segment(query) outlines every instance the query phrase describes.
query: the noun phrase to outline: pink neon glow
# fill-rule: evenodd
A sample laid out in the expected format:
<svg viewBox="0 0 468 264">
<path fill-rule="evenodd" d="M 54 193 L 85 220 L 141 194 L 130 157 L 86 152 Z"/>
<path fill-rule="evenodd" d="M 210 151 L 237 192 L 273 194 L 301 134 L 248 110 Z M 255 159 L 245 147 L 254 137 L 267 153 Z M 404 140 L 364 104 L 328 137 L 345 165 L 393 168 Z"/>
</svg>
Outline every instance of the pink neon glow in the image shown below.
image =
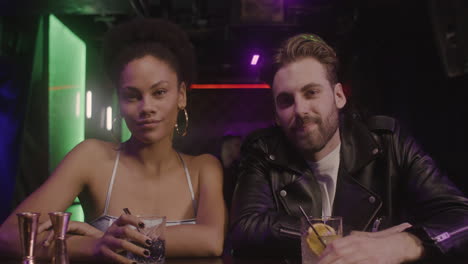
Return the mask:
<svg viewBox="0 0 468 264">
<path fill-rule="evenodd" d="M 256 54 L 252 57 L 251 64 L 252 65 L 256 65 L 260 56 L 257 54 Z"/>
</svg>

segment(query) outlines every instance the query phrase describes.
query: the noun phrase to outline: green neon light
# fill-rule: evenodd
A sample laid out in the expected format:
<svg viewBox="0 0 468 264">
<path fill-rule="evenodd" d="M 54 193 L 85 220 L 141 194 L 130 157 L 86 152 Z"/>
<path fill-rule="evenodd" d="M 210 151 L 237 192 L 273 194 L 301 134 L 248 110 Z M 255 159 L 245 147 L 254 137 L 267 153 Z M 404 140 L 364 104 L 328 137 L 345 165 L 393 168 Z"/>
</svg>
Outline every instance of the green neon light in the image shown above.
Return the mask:
<svg viewBox="0 0 468 264">
<path fill-rule="evenodd" d="M 83 222 L 84 220 L 84 215 L 83 210 L 78 198 L 75 198 L 75 200 L 73 204 L 66 210 L 66 212 L 70 212 L 72 213 L 71 218 L 74 221 L 79 221 Z"/>
<path fill-rule="evenodd" d="M 125 120 L 123 118 L 121 124 L 121 142 L 124 142 L 131 138 L 131 133 L 126 124 Z"/>
<path fill-rule="evenodd" d="M 49 85 L 49 170 L 52 171 L 65 156 L 70 151 L 79 143 L 84 140 L 85 108 L 85 81 L 86 59 L 86 44 L 80 39 L 53 15 L 49 15 L 49 47 L 48 51 L 49 55 L 48 59 Z M 72 216 L 72 220 L 83 221 L 83 215 L 75 212 Z"/>
</svg>

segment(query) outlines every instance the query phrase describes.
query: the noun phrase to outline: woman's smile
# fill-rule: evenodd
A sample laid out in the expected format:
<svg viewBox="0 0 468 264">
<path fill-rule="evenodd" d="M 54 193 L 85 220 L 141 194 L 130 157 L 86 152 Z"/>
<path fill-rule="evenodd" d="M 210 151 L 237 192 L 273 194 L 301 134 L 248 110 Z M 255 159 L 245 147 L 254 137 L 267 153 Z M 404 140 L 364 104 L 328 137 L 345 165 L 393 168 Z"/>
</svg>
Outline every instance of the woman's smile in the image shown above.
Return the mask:
<svg viewBox="0 0 468 264">
<path fill-rule="evenodd" d="M 143 119 L 138 121 L 137 120 L 137 125 L 142 128 L 154 128 L 158 126 L 162 121 L 163 120 L 149 119 Z"/>
</svg>

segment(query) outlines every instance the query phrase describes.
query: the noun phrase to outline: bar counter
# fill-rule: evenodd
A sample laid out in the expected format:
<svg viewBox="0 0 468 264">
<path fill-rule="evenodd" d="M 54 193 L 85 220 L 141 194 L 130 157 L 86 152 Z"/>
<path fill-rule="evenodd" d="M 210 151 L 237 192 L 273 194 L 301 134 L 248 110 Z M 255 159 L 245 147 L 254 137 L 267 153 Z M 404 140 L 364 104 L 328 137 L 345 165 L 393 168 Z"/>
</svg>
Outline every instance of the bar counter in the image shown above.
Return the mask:
<svg viewBox="0 0 468 264">
<path fill-rule="evenodd" d="M 301 263 L 300 259 L 293 259 L 271 258 L 242 258 L 220 257 L 216 257 L 212 258 L 167 258 L 165 264 L 299 264 Z M 18 259 L 5 259 L 0 257 L 0 264 L 20 264 L 23 262 Z M 103 263 L 98 261 L 95 262 L 91 261 L 84 262 L 70 261 L 70 264 L 82 264 Z M 50 264 L 51 262 L 47 260 L 38 260 L 35 264 Z"/>
<path fill-rule="evenodd" d="M 211 258 L 167 258 L 165 264 L 301 264 L 301 258 L 274 258 L 268 257 L 246 258 L 220 257 L 215 257 Z M 458 259 L 451 259 L 448 261 L 444 261 L 440 260 L 434 261 L 429 261 L 429 260 L 413 262 L 415 264 L 442 264 L 446 263 L 455 264 L 467 264 L 468 260 Z M 19 259 L 8 259 L 0 257 L 0 264 L 22 264 L 22 261 Z M 91 261 L 70 261 L 70 264 L 82 264 L 111 263 L 113 262 Z M 52 262 L 49 260 L 37 260 L 34 264 L 49 264 Z"/>
</svg>

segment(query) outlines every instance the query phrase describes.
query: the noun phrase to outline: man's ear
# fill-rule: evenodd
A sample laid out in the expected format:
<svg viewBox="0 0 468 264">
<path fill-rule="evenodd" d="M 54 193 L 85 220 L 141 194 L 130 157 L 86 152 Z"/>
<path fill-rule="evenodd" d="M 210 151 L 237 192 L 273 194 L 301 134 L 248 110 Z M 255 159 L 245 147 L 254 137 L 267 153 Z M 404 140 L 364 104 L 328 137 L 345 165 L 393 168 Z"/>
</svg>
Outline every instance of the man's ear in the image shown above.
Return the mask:
<svg viewBox="0 0 468 264">
<path fill-rule="evenodd" d="M 178 94 L 179 92 L 178 99 L 178 107 L 179 109 L 183 109 L 186 107 L 187 103 L 187 95 L 186 97 L 187 90 L 185 82 L 182 82 L 179 87 Z"/>
<path fill-rule="evenodd" d="M 340 109 L 341 109 L 346 105 L 347 101 L 347 99 L 344 93 L 341 83 L 336 83 L 338 84 L 335 84 L 333 92 L 334 92 L 335 103 L 337 108 Z"/>
</svg>

